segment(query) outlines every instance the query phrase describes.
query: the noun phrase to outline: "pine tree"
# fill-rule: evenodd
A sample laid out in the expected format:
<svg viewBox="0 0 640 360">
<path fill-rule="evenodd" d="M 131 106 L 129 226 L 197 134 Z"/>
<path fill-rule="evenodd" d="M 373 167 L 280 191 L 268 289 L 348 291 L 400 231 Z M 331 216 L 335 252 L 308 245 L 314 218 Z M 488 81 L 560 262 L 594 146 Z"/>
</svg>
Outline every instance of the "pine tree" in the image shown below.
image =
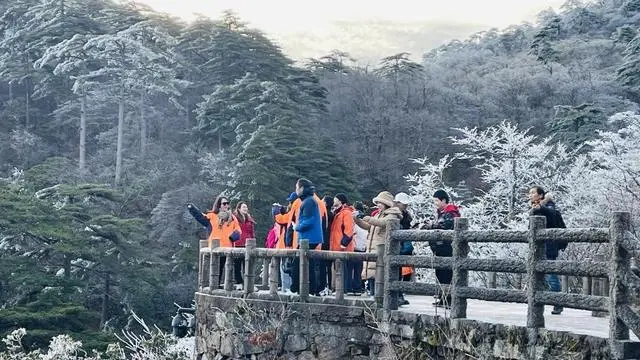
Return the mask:
<svg viewBox="0 0 640 360">
<path fill-rule="evenodd" d="M 632 92 L 637 100 L 640 95 L 640 35 L 636 35 L 628 44 L 624 52 L 624 62 L 621 67 L 617 71 L 617 81 L 620 83 Z"/>
<path fill-rule="evenodd" d="M 550 133 L 554 134 L 556 140 L 565 144 L 571 149 L 576 149 L 595 137 L 598 130 L 606 129 L 606 117 L 602 109 L 590 103 L 586 103 L 578 106 L 567 106 L 559 105 L 555 107 L 556 112 L 553 120 L 547 123 Z M 585 153 L 588 149 L 584 146 L 579 152 Z"/>
<path fill-rule="evenodd" d="M 558 53 L 551 43 L 559 39 L 562 20 L 555 15 L 547 24 L 543 26 L 535 36 L 530 48 L 530 54 L 536 57 L 536 60 L 544 65 L 548 70 L 551 75 L 554 72 L 551 63 L 558 61 Z"/>
</svg>

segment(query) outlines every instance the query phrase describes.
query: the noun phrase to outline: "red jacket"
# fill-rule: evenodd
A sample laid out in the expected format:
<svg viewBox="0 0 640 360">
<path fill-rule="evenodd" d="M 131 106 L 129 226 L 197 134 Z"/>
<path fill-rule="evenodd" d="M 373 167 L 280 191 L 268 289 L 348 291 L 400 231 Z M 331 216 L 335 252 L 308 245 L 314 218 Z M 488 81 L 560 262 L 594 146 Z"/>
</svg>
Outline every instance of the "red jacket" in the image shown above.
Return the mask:
<svg viewBox="0 0 640 360">
<path fill-rule="evenodd" d="M 241 222 L 241 217 L 237 217 L 238 221 L 241 231 L 241 235 L 239 240 L 234 243 L 234 247 L 246 247 L 246 240 L 251 238 L 255 239 L 255 231 L 254 227 L 255 225 L 254 221 L 251 217 L 247 217 L 245 222 Z"/>
</svg>

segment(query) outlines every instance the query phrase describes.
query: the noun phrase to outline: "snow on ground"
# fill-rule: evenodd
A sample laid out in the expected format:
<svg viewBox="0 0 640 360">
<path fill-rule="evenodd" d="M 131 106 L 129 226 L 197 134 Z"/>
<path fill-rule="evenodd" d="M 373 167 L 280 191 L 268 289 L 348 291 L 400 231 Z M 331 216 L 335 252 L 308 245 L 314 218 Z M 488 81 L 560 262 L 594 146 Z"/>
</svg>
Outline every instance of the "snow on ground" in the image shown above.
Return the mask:
<svg viewBox="0 0 640 360">
<path fill-rule="evenodd" d="M 195 337 L 192 336 L 190 337 L 179 338 L 177 342 L 178 343 L 173 346 L 173 349 L 179 350 L 183 350 L 188 354 L 194 354 L 195 346 Z"/>
<path fill-rule="evenodd" d="M 609 317 L 592 317 L 590 311 L 565 308 L 561 315 L 551 315 L 552 306 L 545 306 L 545 328 L 557 331 L 563 331 L 599 337 L 608 338 L 609 324 Z M 468 299 L 467 318 L 483 322 L 509 325 L 526 326 L 527 304 L 492 302 Z M 401 311 L 424 314 L 433 315 L 449 315 L 443 308 L 438 308 L 432 305 L 435 298 L 428 296 L 404 295 L 411 304 L 400 307 Z M 631 340 L 639 339 L 631 332 Z"/>
</svg>

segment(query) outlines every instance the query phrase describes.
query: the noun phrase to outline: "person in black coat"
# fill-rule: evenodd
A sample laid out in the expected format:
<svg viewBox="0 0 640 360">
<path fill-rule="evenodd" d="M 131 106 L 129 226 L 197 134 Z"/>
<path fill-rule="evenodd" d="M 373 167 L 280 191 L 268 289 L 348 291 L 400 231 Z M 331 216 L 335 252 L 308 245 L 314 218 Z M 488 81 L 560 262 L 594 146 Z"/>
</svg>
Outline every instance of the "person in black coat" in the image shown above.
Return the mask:
<svg viewBox="0 0 640 360">
<path fill-rule="evenodd" d="M 546 228 L 566 228 L 564 221 L 560 212 L 557 208 L 550 193 L 545 192 L 543 188 L 539 186 L 533 186 L 529 192 L 529 198 L 531 206 L 530 215 L 535 216 L 545 216 L 546 220 Z M 545 254 L 547 260 L 556 260 L 559 255 L 559 251 L 566 249 L 567 243 L 551 240 L 545 240 Z M 561 285 L 557 274 L 546 274 L 546 280 L 551 290 L 557 292 L 561 292 Z M 553 306 L 552 314 L 557 315 L 561 314 L 563 310 L 563 306 Z"/>
</svg>

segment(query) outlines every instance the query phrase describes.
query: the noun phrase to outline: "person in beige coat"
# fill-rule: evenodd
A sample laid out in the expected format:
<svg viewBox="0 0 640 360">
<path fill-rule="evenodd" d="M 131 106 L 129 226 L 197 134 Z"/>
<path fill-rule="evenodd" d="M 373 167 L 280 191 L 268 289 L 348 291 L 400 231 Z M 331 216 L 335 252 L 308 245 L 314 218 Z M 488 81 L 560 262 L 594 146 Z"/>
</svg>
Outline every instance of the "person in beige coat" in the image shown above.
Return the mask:
<svg viewBox="0 0 640 360">
<path fill-rule="evenodd" d="M 398 223 L 402 217 L 402 212 L 395 206 L 393 194 L 387 191 L 383 191 L 373 199 L 373 203 L 376 205 L 377 209 L 372 216 L 364 216 L 363 218 L 355 217 L 356 224 L 362 228 L 368 230 L 367 241 L 367 252 L 371 253 L 375 253 L 378 244 L 384 244 L 387 232 L 392 222 Z M 370 261 L 366 261 L 363 268 L 362 279 L 367 281 L 367 287 L 370 295 L 375 295 L 375 284 L 376 262 Z"/>
</svg>

